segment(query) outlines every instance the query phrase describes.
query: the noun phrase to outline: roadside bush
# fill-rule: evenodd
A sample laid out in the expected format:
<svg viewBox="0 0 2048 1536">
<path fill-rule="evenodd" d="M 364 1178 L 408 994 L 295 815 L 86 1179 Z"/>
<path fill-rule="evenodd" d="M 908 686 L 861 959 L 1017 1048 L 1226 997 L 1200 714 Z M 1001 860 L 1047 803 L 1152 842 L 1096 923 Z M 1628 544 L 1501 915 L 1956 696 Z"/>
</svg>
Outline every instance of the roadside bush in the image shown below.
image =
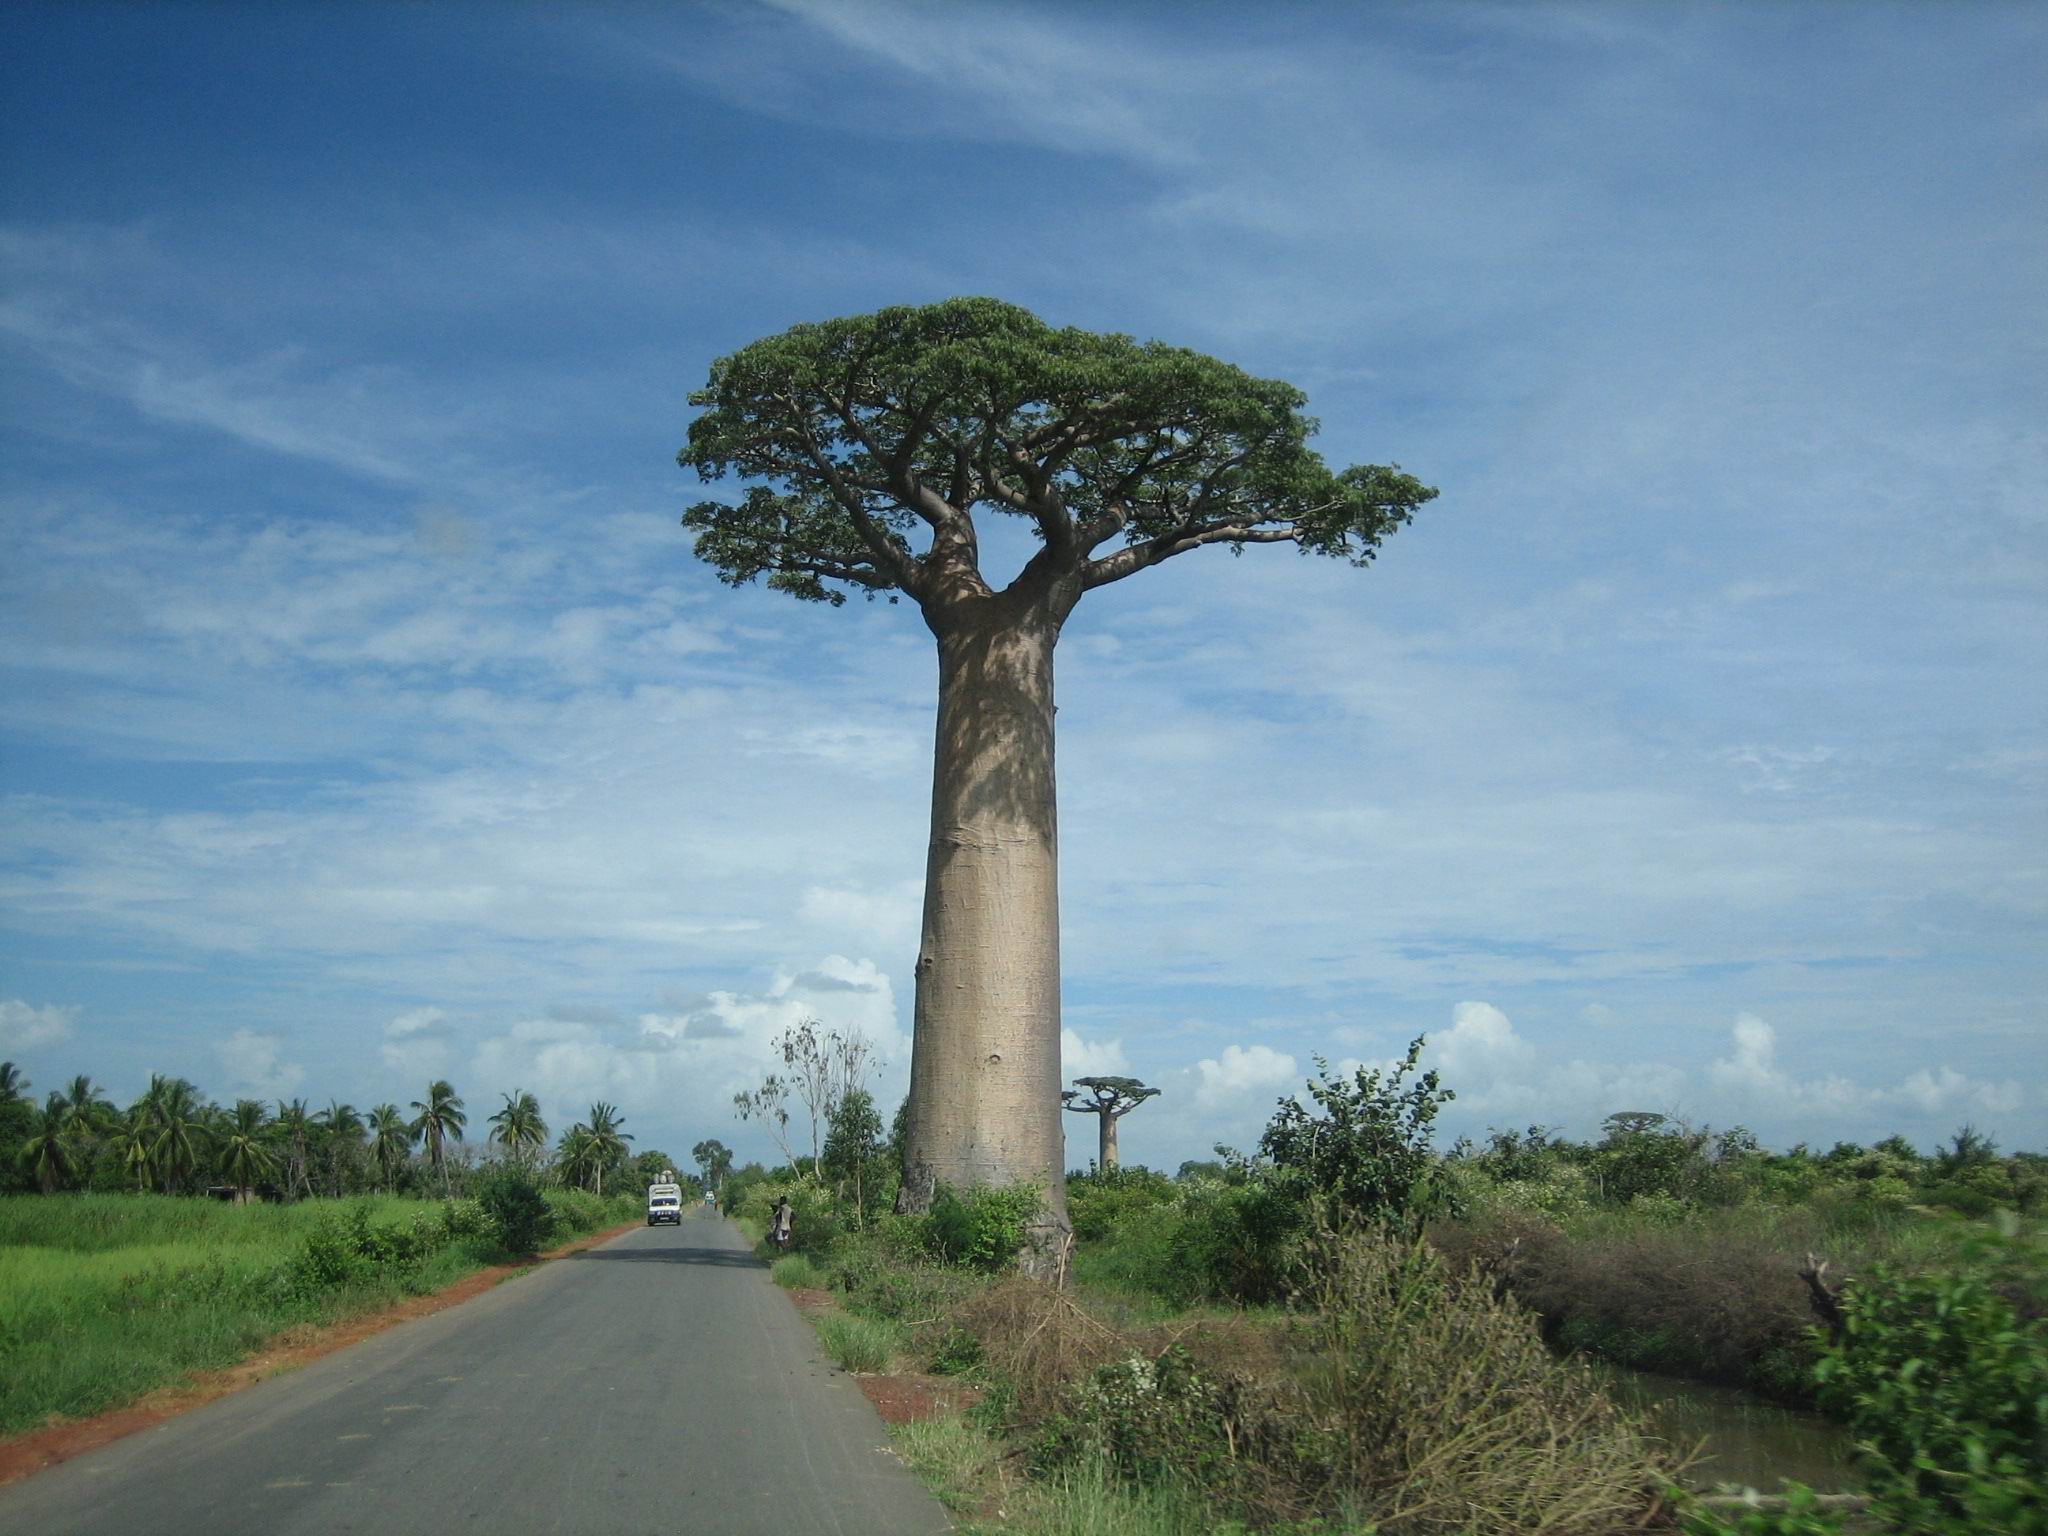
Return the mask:
<svg viewBox="0 0 2048 1536">
<path fill-rule="evenodd" d="M 1981 1273 L 1955 1271 L 1908 1277 L 1881 1266 L 1846 1291 L 1842 1334 L 1814 1368 L 1823 1406 L 1839 1414 L 1856 1430 L 1873 1462 L 1872 1490 L 1888 1514 L 1914 1529 L 2048 1532 L 2048 1324 L 2020 1322 L 2012 1305 Z"/>
<path fill-rule="evenodd" d="M 1314 1368 L 1304 1376 L 1310 1414 L 1356 1507 L 1386 1535 L 1467 1530 L 1613 1532 L 1640 1530 L 1665 1501 L 1663 1490 L 1678 1469 L 1665 1448 L 1602 1394 L 1586 1365 L 1550 1355 L 1529 1312 L 1488 1286 L 1457 1275 L 1425 1244 L 1367 1230 L 1321 1235 L 1306 1249 L 1301 1343 Z"/>
<path fill-rule="evenodd" d="M 608 1212 L 607 1202 L 586 1190 L 571 1188 L 544 1190 L 544 1197 L 555 1218 L 558 1230 L 590 1231 L 603 1226 Z"/>
<path fill-rule="evenodd" d="M 1424 1039 L 1418 1036 L 1402 1061 L 1386 1074 L 1377 1069 L 1357 1068 L 1349 1078 L 1332 1075 L 1328 1062 L 1316 1057 L 1317 1077 L 1306 1084 L 1313 1111 L 1294 1098 L 1282 1099 L 1261 1137 L 1259 1149 L 1277 1175 L 1304 1199 L 1313 1196 L 1328 1202 L 1339 1216 L 1416 1230 L 1433 1216 L 1458 1214 L 1458 1189 L 1445 1164 L 1430 1149 L 1434 1121 L 1440 1107 L 1456 1095 L 1440 1086 L 1436 1071 L 1416 1073 Z"/>
<path fill-rule="evenodd" d="M 1480 1221 L 1441 1223 L 1430 1229 L 1430 1241 L 1459 1271 L 1476 1270 L 1540 1316 L 1546 1334 L 1559 1349 L 1588 1351 L 1625 1364 L 1748 1387 L 1783 1401 L 1810 1403 L 1813 1312 L 1797 1270 L 1804 1249 L 1830 1245 L 1810 1218 L 1792 1222 L 1752 1210 L 1709 1213 L 1681 1222 L 1654 1223 L 1615 1213 L 1575 1222 L 1569 1228 L 1523 1213 L 1502 1213 Z"/>
<path fill-rule="evenodd" d="M 472 1197 L 461 1197 L 443 1202 L 438 1214 L 447 1240 L 474 1238 L 493 1240 L 498 1236 L 489 1215 L 479 1200 Z"/>
<path fill-rule="evenodd" d="M 945 1262 L 991 1273 L 1009 1266 L 1024 1245 L 1028 1225 L 1043 1207 L 1043 1195 L 1032 1187 L 1023 1184 L 1007 1187 L 977 1186 L 961 1193 L 941 1185 L 925 1218 L 928 1245 L 933 1255 Z"/>
<path fill-rule="evenodd" d="M 555 1215 L 529 1172 L 514 1163 L 500 1163 L 480 1181 L 476 1205 L 495 1233 L 502 1250 L 515 1257 L 532 1257 L 548 1244 L 555 1230 Z"/>
<path fill-rule="evenodd" d="M 1066 1192 L 1070 1222 L 1076 1242 L 1094 1242 L 1112 1235 L 1137 1214 L 1174 1199 L 1175 1185 L 1163 1175 L 1142 1167 L 1118 1168 L 1067 1177 Z"/>
<path fill-rule="evenodd" d="M 846 1217 L 831 1190 L 806 1177 L 785 1182 L 764 1180 L 749 1185 L 735 1214 L 758 1224 L 764 1232 L 769 1225 L 778 1199 L 788 1197 L 792 1210 L 792 1251 L 825 1261 L 848 1228 Z"/>
<path fill-rule="evenodd" d="M 973 1284 L 964 1273 L 938 1265 L 923 1253 L 921 1219 L 888 1217 L 869 1232 L 843 1242 L 833 1256 L 833 1272 L 854 1310 L 913 1328 L 932 1327 Z"/>
<path fill-rule="evenodd" d="M 1295 1247 L 1308 1222 L 1308 1208 L 1293 1185 L 1259 1172 L 1234 1185 L 1206 1180 L 1176 1187 L 1174 1199 L 1130 1211 L 1112 1234 L 1076 1254 L 1074 1274 L 1082 1282 L 1145 1293 L 1182 1305 L 1209 1300 L 1265 1305 L 1285 1297 Z"/>
<path fill-rule="evenodd" d="M 1031 1429 L 1040 1464 L 1055 1469 L 1104 1468 L 1131 1485 L 1198 1483 L 1218 1510 L 1259 1527 L 1330 1520 L 1392 1536 L 1478 1531 L 1556 1531 L 1598 1536 L 1654 1526 L 1666 1508 L 1666 1480 L 1679 1470 L 1662 1446 L 1600 1392 L 1587 1367 L 1549 1355 L 1530 1314 L 1481 1283 L 1462 1279 L 1426 1247 L 1371 1224 L 1307 1236 L 1296 1244 L 1292 1322 L 1260 1327 L 1242 1318 L 1211 1333 L 1187 1322 L 1134 1332 L 1110 1328 L 1069 1299 L 1024 1281 L 1006 1282 L 955 1312 L 956 1323 L 984 1342 L 987 1371 L 1013 1387 L 1018 1422 Z"/>
</svg>

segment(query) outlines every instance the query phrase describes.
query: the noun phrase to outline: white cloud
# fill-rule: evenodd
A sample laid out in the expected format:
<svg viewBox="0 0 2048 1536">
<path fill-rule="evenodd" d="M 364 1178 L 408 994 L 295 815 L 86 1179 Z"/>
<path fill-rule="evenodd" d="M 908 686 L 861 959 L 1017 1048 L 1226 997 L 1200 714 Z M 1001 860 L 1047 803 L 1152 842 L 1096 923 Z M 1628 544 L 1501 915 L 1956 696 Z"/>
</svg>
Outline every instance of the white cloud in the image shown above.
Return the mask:
<svg viewBox="0 0 2048 1536">
<path fill-rule="evenodd" d="M 1506 1015 L 1492 1005 L 1480 1002 L 1461 1002 L 1454 1007 L 1452 1029 L 1428 1040 L 1436 1063 L 1451 1081 L 1493 1080 L 1525 1073 L 1535 1060 L 1536 1050 L 1516 1034 Z"/>
<path fill-rule="evenodd" d="M 455 1058 L 454 1032 L 441 1008 L 424 1006 L 395 1015 L 384 1027 L 384 1038 L 379 1049 L 380 1058 L 387 1069 L 408 1083 L 439 1078 L 449 1070 Z"/>
<path fill-rule="evenodd" d="M 0 1050 L 26 1050 L 56 1043 L 68 1037 L 80 1009 L 76 1006 L 46 1005 L 38 1007 L 18 999 L 0 1000 Z"/>
<path fill-rule="evenodd" d="M 1246 1098 L 1298 1086 L 1299 1072 L 1295 1057 L 1260 1043 L 1248 1047 L 1231 1043 L 1216 1057 L 1197 1060 L 1192 1069 L 1196 1077 L 1195 1099 L 1198 1105 L 1224 1105 Z"/>
<path fill-rule="evenodd" d="M 1096 1043 L 1087 1041 L 1072 1029 L 1063 1028 L 1061 1034 L 1061 1066 L 1063 1083 L 1084 1076 L 1134 1076 L 1120 1039 Z"/>
<path fill-rule="evenodd" d="M 284 1039 L 279 1034 L 258 1032 L 243 1028 L 235 1031 L 226 1040 L 215 1042 L 214 1051 L 226 1075 L 226 1087 L 237 1096 L 284 1099 L 292 1096 L 306 1076 L 303 1066 L 283 1060 Z"/>
</svg>

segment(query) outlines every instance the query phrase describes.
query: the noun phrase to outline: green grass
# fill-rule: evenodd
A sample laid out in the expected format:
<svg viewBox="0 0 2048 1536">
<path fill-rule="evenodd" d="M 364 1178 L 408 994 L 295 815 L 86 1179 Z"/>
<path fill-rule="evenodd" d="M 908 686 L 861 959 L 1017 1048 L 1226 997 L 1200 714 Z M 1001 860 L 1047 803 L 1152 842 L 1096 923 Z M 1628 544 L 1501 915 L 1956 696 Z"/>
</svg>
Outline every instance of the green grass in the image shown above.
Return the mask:
<svg viewBox="0 0 2048 1536">
<path fill-rule="evenodd" d="M 904 1460 L 948 1510 L 966 1519 L 955 1528 L 964 1536 L 1230 1536 L 1244 1528 L 1220 1515 L 1198 1492 L 1175 1486 L 1134 1487 L 1114 1481 L 1099 1466 L 1064 1469 L 1022 1483 L 1004 1476 L 1005 1447 L 964 1415 L 950 1414 L 897 1427 L 891 1433 Z"/>
<path fill-rule="evenodd" d="M 874 1318 L 842 1313 L 831 1313 L 819 1318 L 817 1332 L 826 1354 L 834 1363 L 849 1371 L 872 1373 L 886 1370 L 900 1344 L 900 1335 L 893 1325 Z"/>
<path fill-rule="evenodd" d="M 771 1277 L 778 1286 L 794 1289 L 801 1288 L 812 1289 L 823 1288 L 826 1282 L 827 1274 L 806 1255 L 790 1254 L 777 1259 L 771 1267 Z"/>
<path fill-rule="evenodd" d="M 236 1205 L 148 1194 L 0 1197 L 0 1435 L 31 1429 L 55 1417 L 78 1417 L 119 1405 L 191 1372 L 233 1365 L 294 1325 L 325 1323 L 438 1289 L 500 1257 L 488 1238 L 439 1236 L 409 1266 L 370 1266 L 341 1286 L 308 1281 L 298 1264 L 308 1238 L 326 1222 L 364 1202 L 315 1200 L 288 1206 Z M 366 1203 L 373 1228 L 438 1227 L 442 1202 L 376 1197 Z M 626 1205 L 586 1198 L 562 1204 L 560 1241 L 619 1221 Z"/>
</svg>

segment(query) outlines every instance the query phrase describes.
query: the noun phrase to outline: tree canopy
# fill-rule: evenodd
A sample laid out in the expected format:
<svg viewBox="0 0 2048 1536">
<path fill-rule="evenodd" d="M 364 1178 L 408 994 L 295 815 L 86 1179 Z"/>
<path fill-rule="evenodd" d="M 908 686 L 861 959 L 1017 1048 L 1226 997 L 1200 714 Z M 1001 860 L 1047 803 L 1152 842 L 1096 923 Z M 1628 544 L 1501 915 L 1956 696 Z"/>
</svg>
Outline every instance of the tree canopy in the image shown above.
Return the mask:
<svg viewBox="0 0 2048 1536">
<path fill-rule="evenodd" d="M 1188 349 L 1046 324 L 1026 310 L 990 298 L 961 298 L 793 327 L 715 361 L 679 461 L 708 483 L 732 474 L 754 482 L 738 502 L 700 501 L 682 519 L 697 535 L 697 552 L 734 586 L 758 579 L 802 599 L 840 603 L 848 592 L 907 594 L 924 604 L 991 594 L 979 563 L 975 517 L 982 509 L 1027 520 L 1041 545 L 1023 575 L 1071 580 L 1087 591 L 1201 546 L 1291 542 L 1303 551 L 1368 563 L 1382 539 L 1437 493 L 1397 467 L 1366 465 L 1333 472 L 1307 443 L 1318 423 L 1302 414 L 1303 393 Z"/>
</svg>

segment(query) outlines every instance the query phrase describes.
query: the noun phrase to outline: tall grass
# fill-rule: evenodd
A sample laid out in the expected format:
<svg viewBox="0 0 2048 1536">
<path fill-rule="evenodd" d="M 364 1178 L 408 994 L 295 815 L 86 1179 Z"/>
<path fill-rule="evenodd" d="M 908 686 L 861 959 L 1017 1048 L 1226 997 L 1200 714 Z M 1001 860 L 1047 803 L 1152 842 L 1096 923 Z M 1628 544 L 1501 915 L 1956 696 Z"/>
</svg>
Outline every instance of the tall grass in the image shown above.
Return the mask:
<svg viewBox="0 0 2048 1536">
<path fill-rule="evenodd" d="M 808 1256 L 803 1254 L 789 1254 L 776 1259 L 771 1267 L 771 1277 L 776 1285 L 791 1289 L 814 1289 L 824 1287 L 828 1274 Z"/>
<path fill-rule="evenodd" d="M 488 1231 L 478 1229 L 468 1204 L 383 1197 L 361 1201 L 239 1206 L 154 1194 L 0 1198 L 0 1434 L 24 1431 L 57 1416 L 80 1416 L 118 1405 L 195 1371 L 232 1365 L 294 1325 L 325 1323 L 440 1288 L 500 1256 Z M 369 1231 L 403 1241 L 404 1262 L 358 1264 L 341 1280 L 308 1264 L 309 1251 L 331 1236 L 344 1213 Z M 623 1206 L 586 1197 L 558 1208 L 558 1236 L 571 1237 L 619 1219 Z"/>
<path fill-rule="evenodd" d="M 883 1371 L 888 1367 L 900 1344 L 900 1335 L 892 1325 L 877 1319 L 834 1312 L 819 1319 L 818 1332 L 821 1345 L 829 1358 L 845 1370 L 870 1373 Z"/>
</svg>

